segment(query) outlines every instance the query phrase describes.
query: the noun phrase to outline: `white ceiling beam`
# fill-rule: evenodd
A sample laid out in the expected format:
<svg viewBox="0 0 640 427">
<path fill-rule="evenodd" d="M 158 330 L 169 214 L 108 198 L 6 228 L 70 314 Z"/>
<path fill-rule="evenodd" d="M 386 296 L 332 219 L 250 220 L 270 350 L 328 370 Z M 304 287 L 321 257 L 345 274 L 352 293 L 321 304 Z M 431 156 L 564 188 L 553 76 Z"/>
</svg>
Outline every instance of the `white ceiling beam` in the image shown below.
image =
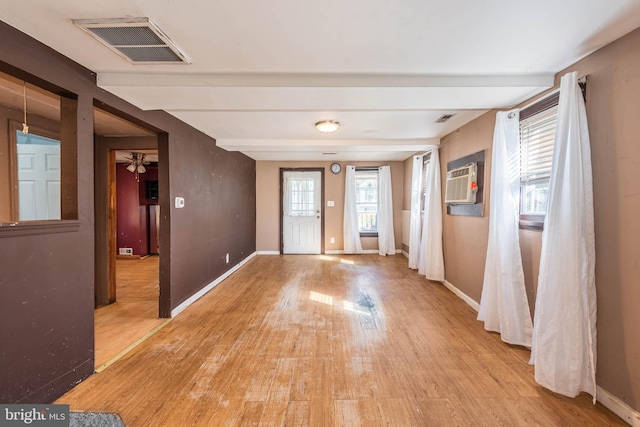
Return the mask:
<svg viewBox="0 0 640 427">
<path fill-rule="evenodd" d="M 97 80 L 99 86 L 172 87 L 549 87 L 553 86 L 554 73 L 528 74 L 481 75 L 436 75 L 404 74 L 375 74 L 363 73 L 355 74 L 273 73 L 218 73 L 198 74 L 176 73 L 106 73 L 98 73 Z"/>
</svg>

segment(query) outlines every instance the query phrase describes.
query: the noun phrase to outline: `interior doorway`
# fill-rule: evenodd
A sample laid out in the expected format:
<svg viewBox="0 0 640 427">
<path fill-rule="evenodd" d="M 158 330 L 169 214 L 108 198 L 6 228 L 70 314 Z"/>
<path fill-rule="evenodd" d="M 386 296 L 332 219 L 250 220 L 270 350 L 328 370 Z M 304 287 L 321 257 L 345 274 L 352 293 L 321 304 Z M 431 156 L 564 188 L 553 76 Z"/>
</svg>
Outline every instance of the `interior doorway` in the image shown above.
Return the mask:
<svg viewBox="0 0 640 427">
<path fill-rule="evenodd" d="M 95 185 L 96 203 L 95 358 L 95 366 L 97 373 L 108 366 L 164 324 L 165 320 L 160 318 L 161 284 L 160 269 L 162 261 L 160 256 L 163 228 L 160 224 L 160 195 L 162 191 L 159 181 L 162 166 L 158 158 L 158 135 L 152 131 L 127 121 L 111 113 L 94 107 L 96 181 Z"/>
</svg>

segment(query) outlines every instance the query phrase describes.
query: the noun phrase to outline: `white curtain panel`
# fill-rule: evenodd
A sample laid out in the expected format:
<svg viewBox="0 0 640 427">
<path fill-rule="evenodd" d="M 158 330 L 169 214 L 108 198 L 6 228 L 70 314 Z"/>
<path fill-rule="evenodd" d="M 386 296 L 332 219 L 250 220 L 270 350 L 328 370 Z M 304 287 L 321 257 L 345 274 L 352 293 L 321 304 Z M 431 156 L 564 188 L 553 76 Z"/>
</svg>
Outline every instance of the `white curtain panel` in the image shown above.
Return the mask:
<svg viewBox="0 0 640 427">
<path fill-rule="evenodd" d="M 520 145 L 519 132 L 519 113 L 517 109 L 509 112 L 497 112 L 492 149 L 489 230 L 487 254 L 478 320 L 484 321 L 486 330 L 500 333 L 503 341 L 512 344 L 531 347 L 532 331 L 533 327 L 526 292 L 519 240 L 519 190 L 520 186 L 519 161 Z"/>
<path fill-rule="evenodd" d="M 438 148 L 434 147 L 431 151 L 431 155 L 427 172 L 427 177 L 424 214 L 421 240 L 419 256 L 419 262 L 418 271 L 420 275 L 425 275 L 427 279 L 435 281 L 445 281 L 445 275 L 442 238 L 442 208 L 441 185 L 440 166 Z"/>
<path fill-rule="evenodd" d="M 418 269 L 422 222 L 421 219 L 421 205 L 423 162 L 423 156 L 414 156 L 413 161 L 412 175 L 411 192 L 410 220 L 409 243 L 409 255 L 408 266 L 412 269 Z"/>
<path fill-rule="evenodd" d="M 392 189 L 390 166 L 381 166 L 379 169 L 379 184 L 378 189 L 379 193 L 378 224 L 378 242 L 380 255 L 395 255 L 396 251 L 393 221 L 393 212 Z"/>
<path fill-rule="evenodd" d="M 359 233 L 358 224 L 356 202 L 355 166 L 347 165 L 345 172 L 345 192 L 344 209 L 343 228 L 344 252 L 348 254 L 358 254 L 362 253 L 362 247 Z"/>
<path fill-rule="evenodd" d="M 561 78 L 557 125 L 548 203 L 544 227 L 534 324 L 531 362 L 535 364 L 535 380 L 541 385 L 555 392 L 572 397 L 584 391 L 592 395 L 595 405 L 596 393 L 596 323 L 595 246 L 591 157 L 585 105 L 577 81 L 577 72 L 572 72 Z"/>
</svg>

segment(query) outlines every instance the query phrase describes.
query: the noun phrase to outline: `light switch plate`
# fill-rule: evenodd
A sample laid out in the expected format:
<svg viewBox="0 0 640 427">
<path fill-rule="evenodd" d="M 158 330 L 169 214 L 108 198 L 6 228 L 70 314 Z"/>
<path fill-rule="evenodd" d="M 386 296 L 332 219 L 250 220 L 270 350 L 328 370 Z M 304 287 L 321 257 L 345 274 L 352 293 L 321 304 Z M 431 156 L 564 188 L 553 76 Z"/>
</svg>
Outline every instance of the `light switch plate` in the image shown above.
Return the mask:
<svg viewBox="0 0 640 427">
<path fill-rule="evenodd" d="M 327 201 L 327 206 L 331 207 L 335 206 L 335 205 L 334 201 Z"/>
<path fill-rule="evenodd" d="M 182 197 L 175 197 L 175 208 L 181 209 L 179 208 L 184 208 L 185 203 L 185 199 Z"/>
</svg>

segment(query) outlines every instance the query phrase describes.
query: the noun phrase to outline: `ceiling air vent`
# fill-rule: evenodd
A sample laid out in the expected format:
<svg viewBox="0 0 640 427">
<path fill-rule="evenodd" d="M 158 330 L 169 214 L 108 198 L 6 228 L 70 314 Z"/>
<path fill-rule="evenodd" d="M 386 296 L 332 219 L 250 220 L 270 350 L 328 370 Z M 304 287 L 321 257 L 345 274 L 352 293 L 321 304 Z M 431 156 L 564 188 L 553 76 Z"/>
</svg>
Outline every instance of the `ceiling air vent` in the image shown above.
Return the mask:
<svg viewBox="0 0 640 427">
<path fill-rule="evenodd" d="M 436 121 L 436 123 L 443 123 L 447 121 L 454 116 L 456 115 L 454 114 L 443 114 L 443 115 L 439 117 Z"/>
<path fill-rule="evenodd" d="M 142 18 L 83 19 L 71 21 L 76 25 L 132 63 L 139 64 L 191 63 L 189 57 L 161 30 L 148 18 Z"/>
</svg>

